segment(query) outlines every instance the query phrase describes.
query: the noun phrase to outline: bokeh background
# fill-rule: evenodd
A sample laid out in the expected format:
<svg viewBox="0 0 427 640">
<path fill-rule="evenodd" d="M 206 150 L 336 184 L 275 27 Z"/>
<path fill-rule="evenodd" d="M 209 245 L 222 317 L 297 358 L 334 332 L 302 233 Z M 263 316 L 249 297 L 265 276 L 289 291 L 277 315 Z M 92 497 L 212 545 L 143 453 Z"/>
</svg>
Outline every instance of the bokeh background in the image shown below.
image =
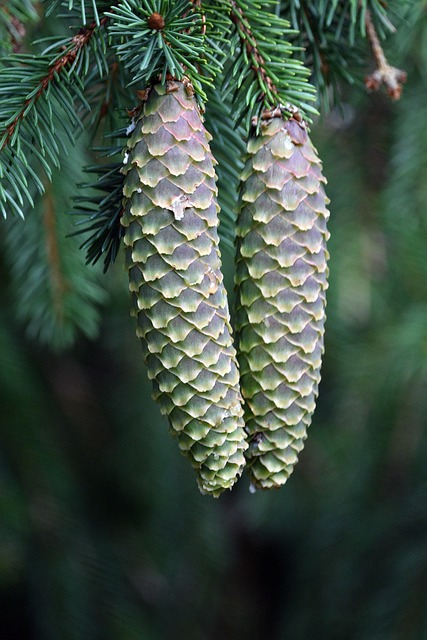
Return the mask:
<svg viewBox="0 0 427 640">
<path fill-rule="evenodd" d="M 397 38 L 390 40 L 389 53 L 394 64 L 409 71 L 401 101 L 392 104 L 383 93 L 367 95 L 360 86 L 342 89 L 342 106 L 316 122 L 311 132 L 323 160 L 331 201 L 330 280 L 325 354 L 318 406 L 301 459 L 287 485 L 279 491 L 250 494 L 245 476 L 232 492 L 216 500 L 199 495 L 191 468 L 169 436 L 167 424 L 151 398 L 139 344 L 135 336 L 122 257 L 103 279 L 109 295 L 101 309 L 100 333 L 96 340 L 80 336 L 74 346 L 62 351 L 48 349 L 29 335 L 19 316 L 20 298 L 35 276 L 28 270 L 28 282 L 16 283 L 10 265 L 19 258 L 20 241 L 3 240 L 0 267 L 0 638 L 7 640 L 238 640 L 423 640 L 427 638 L 427 28 L 425 7 L 414 24 L 403 25 Z M 62 184 L 57 181 L 50 205 L 68 210 L 69 172 Z M 224 250 L 224 268 L 232 296 L 232 256 Z"/>
</svg>

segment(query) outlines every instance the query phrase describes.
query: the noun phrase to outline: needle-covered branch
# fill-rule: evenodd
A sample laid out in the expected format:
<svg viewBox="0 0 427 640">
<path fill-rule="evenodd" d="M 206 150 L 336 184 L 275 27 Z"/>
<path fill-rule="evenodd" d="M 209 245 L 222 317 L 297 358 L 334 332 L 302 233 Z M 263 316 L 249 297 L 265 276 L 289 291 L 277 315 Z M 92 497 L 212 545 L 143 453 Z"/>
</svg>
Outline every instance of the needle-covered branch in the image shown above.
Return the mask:
<svg viewBox="0 0 427 640">
<path fill-rule="evenodd" d="M 233 60 L 226 75 L 225 86 L 232 95 L 236 121 L 244 121 L 248 128 L 253 117 L 259 117 L 264 110 L 273 108 L 279 104 L 285 105 L 289 103 L 296 105 L 307 118 L 317 112 L 311 103 L 315 100 L 315 90 L 307 81 L 310 72 L 295 55 L 296 47 L 284 39 L 293 33 L 289 23 L 263 7 L 258 2 L 239 0 L 218 0 L 217 4 L 221 11 L 228 10 L 230 19 L 234 26 L 234 33 L 231 52 Z"/>
<path fill-rule="evenodd" d="M 110 264 L 114 263 L 119 251 L 124 231 L 120 221 L 123 211 L 123 191 L 124 181 L 122 156 L 120 155 L 121 149 L 119 147 L 103 150 L 103 155 L 109 157 L 109 161 L 102 165 L 93 165 L 86 168 L 87 174 L 98 177 L 95 182 L 80 185 L 85 191 L 84 195 L 75 198 L 76 205 L 73 214 L 80 217 L 79 228 L 73 235 L 85 234 L 87 236 L 80 248 L 86 250 L 86 264 L 96 264 L 100 258 L 104 256 L 104 272 L 106 272 Z"/>
<path fill-rule="evenodd" d="M 23 217 L 27 204 L 33 206 L 34 187 L 41 193 L 44 189 L 38 168 L 33 167 L 34 158 L 50 180 L 53 166 L 59 166 L 62 155 L 67 153 L 67 146 L 74 143 L 75 133 L 81 125 L 80 118 L 82 111 L 89 108 L 84 92 L 85 79 L 93 68 L 100 75 L 108 70 L 105 60 L 105 40 L 101 32 L 108 18 L 104 18 L 99 29 L 95 22 L 80 29 L 73 37 L 44 40 L 47 47 L 40 55 L 22 54 L 11 55 L 7 60 L 8 64 L 0 70 L 0 96 L 1 100 L 0 117 L 0 210 L 5 218 L 11 211 Z"/>
</svg>

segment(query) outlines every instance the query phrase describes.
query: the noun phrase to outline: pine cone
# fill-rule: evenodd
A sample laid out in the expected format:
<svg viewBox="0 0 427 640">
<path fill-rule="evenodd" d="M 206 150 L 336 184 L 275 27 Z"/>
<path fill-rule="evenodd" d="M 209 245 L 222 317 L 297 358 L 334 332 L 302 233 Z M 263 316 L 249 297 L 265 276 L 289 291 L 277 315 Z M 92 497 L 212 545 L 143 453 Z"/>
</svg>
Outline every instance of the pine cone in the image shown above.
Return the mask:
<svg viewBox="0 0 427 640">
<path fill-rule="evenodd" d="M 308 137 L 303 123 L 276 116 L 262 123 L 261 135 L 252 139 L 248 145 L 249 156 L 242 176 L 241 209 L 237 225 L 238 250 L 236 282 L 238 290 L 237 315 L 236 321 L 242 392 L 245 402 L 245 418 L 249 439 L 248 458 L 252 489 L 278 487 L 286 482 L 302 450 L 315 405 L 320 378 L 321 356 L 324 350 L 323 342 L 328 269 L 326 242 L 329 236 L 326 225 L 329 214 L 326 207 L 329 201 L 322 186 L 326 181 L 321 172 L 321 163 Z"/>
<path fill-rule="evenodd" d="M 159 85 L 152 88 L 129 142 L 125 165 L 125 210 L 122 220 L 125 230 L 130 283 L 137 323 L 137 334 L 141 339 L 149 377 L 153 380 L 154 396 L 169 419 L 172 433 L 177 436 L 180 448 L 190 459 L 197 472 L 200 490 L 216 497 L 225 489 L 231 488 L 243 469 L 246 445 L 236 352 L 232 343 L 227 296 L 223 281 L 218 243 L 218 213 L 215 162 L 209 147 L 209 135 L 203 125 L 195 100 L 181 82 L 168 82 L 167 87 Z"/>
</svg>

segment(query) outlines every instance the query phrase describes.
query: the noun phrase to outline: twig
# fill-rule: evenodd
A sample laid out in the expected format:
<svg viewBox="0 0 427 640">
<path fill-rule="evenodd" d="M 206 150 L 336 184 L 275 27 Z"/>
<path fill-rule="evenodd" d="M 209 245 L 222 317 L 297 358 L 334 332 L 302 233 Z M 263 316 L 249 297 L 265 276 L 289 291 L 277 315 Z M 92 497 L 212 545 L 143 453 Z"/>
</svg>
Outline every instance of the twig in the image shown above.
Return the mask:
<svg viewBox="0 0 427 640">
<path fill-rule="evenodd" d="M 391 66 L 388 62 L 386 58 L 373 22 L 370 10 L 366 10 L 366 26 L 368 38 L 370 42 L 373 53 L 377 66 L 376 70 L 365 78 L 365 86 L 371 91 L 379 89 L 381 85 L 384 85 L 390 98 L 394 100 L 398 100 L 402 94 L 403 85 L 406 81 L 407 75 L 405 71 Z"/>
<path fill-rule="evenodd" d="M 64 315 L 64 297 L 69 286 L 62 271 L 56 224 L 56 213 L 52 195 L 51 188 L 47 188 L 43 199 L 44 209 L 42 220 L 45 230 L 45 239 L 46 255 L 49 268 L 50 283 L 51 287 L 53 306 L 54 311 L 58 320 L 61 321 Z"/>
<path fill-rule="evenodd" d="M 9 30 L 11 37 L 11 41 L 12 49 L 13 53 L 17 53 L 21 50 L 22 42 L 26 34 L 26 30 L 24 25 L 15 15 L 10 18 Z"/>
</svg>

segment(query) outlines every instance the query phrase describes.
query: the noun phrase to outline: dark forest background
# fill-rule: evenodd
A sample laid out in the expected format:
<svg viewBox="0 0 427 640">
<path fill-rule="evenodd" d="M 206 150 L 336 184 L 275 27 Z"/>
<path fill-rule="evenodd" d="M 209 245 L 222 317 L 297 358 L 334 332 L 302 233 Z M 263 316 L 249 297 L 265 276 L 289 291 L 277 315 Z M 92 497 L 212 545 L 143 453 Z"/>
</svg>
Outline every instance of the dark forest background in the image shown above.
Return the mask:
<svg viewBox="0 0 427 640">
<path fill-rule="evenodd" d="M 409 72 L 401 101 L 392 104 L 384 93 L 366 94 L 361 86 L 342 89 L 342 105 L 312 125 L 312 136 L 323 160 L 331 201 L 330 280 L 325 354 L 319 400 L 307 443 L 295 472 L 282 490 L 251 495 L 245 476 L 233 491 L 217 500 L 199 495 L 192 471 L 168 433 L 168 425 L 151 398 L 139 344 L 135 336 L 122 256 L 102 280 L 110 294 L 101 309 L 100 333 L 95 340 L 80 335 L 75 345 L 63 351 L 50 350 L 31 337 L 19 319 L 20 298 L 35 277 L 30 270 L 19 291 L 10 268 L 10 251 L 19 260 L 19 244 L 2 243 L 0 291 L 0 638 L 7 640 L 235 640 L 427 640 L 427 24 L 425 7 L 414 23 L 403 25 L 397 36 L 389 38 L 388 51 L 394 64 Z M 51 197 L 68 232 L 74 222 L 67 216 L 73 176 L 82 164 L 74 157 Z M 232 256 L 223 249 L 224 267 L 231 294 L 233 274 Z"/>
</svg>

